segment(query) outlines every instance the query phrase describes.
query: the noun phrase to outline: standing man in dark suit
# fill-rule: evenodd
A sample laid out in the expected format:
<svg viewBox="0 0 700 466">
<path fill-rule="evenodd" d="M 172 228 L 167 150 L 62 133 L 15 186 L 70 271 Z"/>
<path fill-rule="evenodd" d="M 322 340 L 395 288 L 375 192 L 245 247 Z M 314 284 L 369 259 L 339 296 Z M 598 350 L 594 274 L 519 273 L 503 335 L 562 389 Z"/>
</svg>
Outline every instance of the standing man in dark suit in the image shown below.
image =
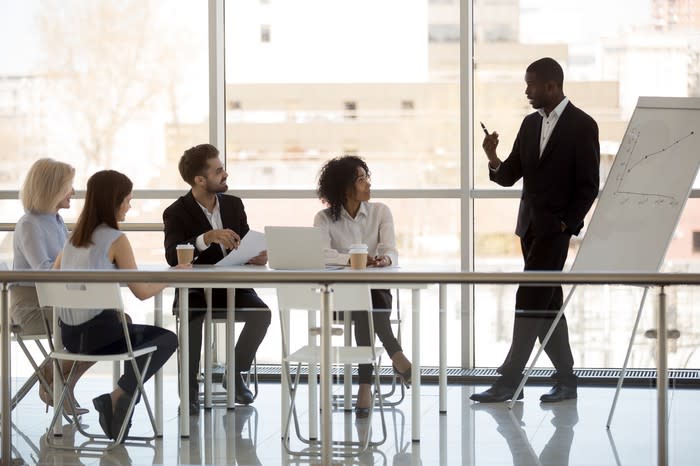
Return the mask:
<svg viewBox="0 0 700 466">
<path fill-rule="evenodd" d="M 163 214 L 165 238 L 164 242 L 166 259 L 170 265 L 177 265 L 176 245 L 187 243 L 195 245 L 194 264 L 215 264 L 229 252 L 237 248 L 241 240 L 249 231 L 246 214 L 241 198 L 224 194 L 228 188 L 226 182 L 227 174 L 219 157 L 219 151 L 211 144 L 201 144 L 185 151 L 179 162 L 178 168 L 183 179 L 191 186 L 191 190 L 168 207 Z M 237 371 L 249 370 L 257 350 L 265 335 L 271 320 L 271 311 L 252 289 L 236 289 L 235 298 L 236 320 L 246 322 L 235 346 L 235 366 Z M 203 327 L 206 305 L 203 289 L 189 289 L 189 351 L 190 414 L 198 412 L 198 379 Z M 238 372 L 235 376 L 235 401 L 241 404 L 250 404 L 253 400 L 253 395 Z M 213 312 L 226 312 L 227 294 L 225 289 L 214 289 L 212 293 Z M 263 265 L 267 262 L 267 251 L 262 251 L 259 255 L 250 260 L 250 264 Z M 177 309 L 179 296 L 176 291 L 173 309 Z"/>
<path fill-rule="evenodd" d="M 530 103 L 537 111 L 524 118 L 510 154 L 504 162 L 497 157 L 498 134 L 494 132 L 485 136 L 482 146 L 489 160 L 490 179 L 503 186 L 511 186 L 522 177 L 523 185 L 516 229 L 516 234 L 520 237 L 525 271 L 560 271 L 564 266 L 571 236 L 580 233 L 585 216 L 597 196 L 599 185 L 599 163 L 600 155 L 597 124 L 591 117 L 573 105 L 563 93 L 563 72 L 561 66 L 552 58 L 542 58 L 529 65 L 525 73 L 526 95 Z M 472 395 L 470 399 L 481 402 L 500 402 L 512 399 L 537 338 L 542 341 L 563 302 L 562 286 L 550 287 L 521 286 L 517 290 L 513 337 L 510 350 L 499 370 L 501 375 L 488 390 Z M 544 350 L 556 369 L 554 387 L 540 398 L 543 403 L 577 398 L 577 379 L 573 371 L 573 358 L 569 342 L 566 320 L 563 315 Z"/>
</svg>

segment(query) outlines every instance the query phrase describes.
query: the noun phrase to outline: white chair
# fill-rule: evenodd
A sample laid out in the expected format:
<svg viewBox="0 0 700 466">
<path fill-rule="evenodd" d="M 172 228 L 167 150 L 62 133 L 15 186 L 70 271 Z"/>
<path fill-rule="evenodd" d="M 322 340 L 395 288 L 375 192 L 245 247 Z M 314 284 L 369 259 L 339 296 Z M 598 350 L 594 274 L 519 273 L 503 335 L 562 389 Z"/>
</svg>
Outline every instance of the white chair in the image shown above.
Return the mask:
<svg viewBox="0 0 700 466">
<path fill-rule="evenodd" d="M 204 342 L 204 361 L 205 365 L 204 390 L 206 395 L 207 389 L 207 384 L 212 384 L 212 377 L 211 370 L 213 366 L 213 355 L 217 353 L 218 341 L 216 329 L 217 324 L 226 324 L 227 318 L 227 311 L 213 311 L 212 300 L 212 289 L 208 287 L 205 291 L 205 299 L 207 307 L 207 314 L 211 316 L 211 320 L 205 317 Z M 257 369 L 257 359 L 254 357 L 250 371 L 240 371 L 246 374 L 245 380 L 248 387 L 253 381 L 253 401 L 257 398 L 259 387 L 259 383 Z M 227 401 L 227 392 L 223 391 L 211 392 L 213 403 L 225 404 Z M 226 372 L 223 372 L 221 383 L 226 391 Z M 236 310 L 248 310 L 241 308 L 236 308 Z M 228 360 L 224 367 L 228 367 Z"/>
<path fill-rule="evenodd" d="M 32 389 L 37 382 L 42 385 L 43 389 L 50 393 L 51 387 L 43 374 L 44 367 L 51 363 L 49 353 L 52 349 L 51 346 L 50 333 L 46 325 L 46 333 L 31 335 L 23 334 L 18 326 L 12 325 L 11 330 L 13 338 L 19 345 L 32 367 L 34 372 L 12 397 L 10 406 L 13 410 L 19 403 Z M 34 341 L 38 349 L 42 356 L 42 360 L 39 363 L 33 356 L 27 345 L 28 341 Z M 47 340 L 48 349 L 43 345 L 42 340 Z"/>
<path fill-rule="evenodd" d="M 91 440 L 80 446 L 64 445 L 55 441 L 54 430 L 62 410 L 56 408 L 46 439 L 48 445 L 55 448 L 84 451 L 101 451 L 110 450 L 121 444 L 123 440 L 149 441 L 155 439 L 158 434 L 156 423 L 143 383 L 142 373 L 137 366 L 136 357 L 148 356 L 143 370 L 146 372 L 153 353 L 157 349 L 154 345 L 134 351 L 130 339 L 119 285 L 115 283 L 36 283 L 40 306 L 53 306 L 55 315 L 58 308 L 85 309 L 115 309 L 119 314 L 126 343 L 127 351 L 119 354 L 95 355 L 69 352 L 64 349 L 51 351 L 50 357 L 54 362 L 54 372 L 60 373 L 58 361 L 66 360 L 73 361 L 71 370 L 58 400 L 54 405 L 60 408 L 67 397 L 77 361 L 99 362 L 104 361 L 131 363 L 137 382 L 138 389 L 146 407 L 154 434 L 146 437 L 124 436 L 138 396 L 133 396 L 122 425 L 116 439 L 112 441 L 104 434 L 95 434 L 85 431 L 75 415 L 74 422 L 78 431 Z M 102 447 L 89 445 L 102 443 Z"/>
<path fill-rule="evenodd" d="M 316 417 L 315 389 L 317 368 L 320 363 L 320 348 L 316 340 L 318 333 L 315 316 L 320 310 L 321 298 L 316 289 L 309 285 L 282 285 L 277 287 L 278 302 L 282 334 L 283 357 L 282 361 L 283 377 L 287 378 L 290 400 L 283 436 L 283 444 L 288 453 L 297 456 L 311 456 L 320 454 L 320 442 L 315 439 Z M 382 438 L 372 441 L 372 431 L 370 427 L 364 436 L 357 441 L 347 440 L 332 442 L 335 456 L 354 456 L 370 447 L 383 444 L 387 436 L 379 378 L 375 376 L 375 387 L 370 407 L 370 414 L 366 421 L 368 426 L 372 425 L 372 418 L 375 402 L 379 403 L 382 431 Z M 333 311 L 351 311 L 366 310 L 371 314 L 371 300 L 368 285 L 333 285 Z M 349 364 L 372 364 L 377 375 L 383 348 L 372 345 L 365 347 L 331 346 L 331 364 L 343 366 Z M 309 368 L 310 415 L 311 419 L 309 436 L 305 437 L 301 432 L 295 402 L 302 364 L 307 364 Z M 289 326 L 289 311 L 295 309 L 309 311 L 309 325 L 308 344 L 302 346 L 293 352 L 289 352 L 289 337 L 286 330 Z M 300 451 L 291 451 L 289 434 L 292 418 L 294 419 L 296 436 L 303 443 L 311 447 Z M 374 341 L 374 328 L 370 315 L 369 328 L 372 343 Z M 297 364 L 293 378 L 289 364 Z M 342 335 L 342 329 L 334 329 L 333 335 Z"/>
<path fill-rule="evenodd" d="M 391 407 L 399 405 L 405 398 L 406 390 L 399 375 L 393 373 L 390 377 L 391 383 L 389 390 L 382 393 L 383 401 L 385 407 Z M 352 402 L 355 400 L 355 395 L 352 395 L 352 371 L 351 366 L 347 365 L 344 369 L 343 375 L 344 379 L 344 394 L 340 395 L 333 395 L 333 402 L 334 406 L 338 407 L 342 405 L 346 411 L 351 411 Z M 402 321 L 399 297 L 399 289 L 395 289 L 396 301 L 396 317 L 389 320 L 390 324 L 396 326 L 397 331 L 396 336 L 398 342 L 402 343 Z M 350 313 L 346 313 L 342 322 L 346 346 L 352 346 L 352 326 L 353 324 Z M 398 386 L 398 396 L 394 397 L 397 391 Z"/>
<path fill-rule="evenodd" d="M 217 324 L 226 324 L 226 311 L 218 310 L 214 311 L 212 305 L 212 288 L 204 288 L 204 294 L 207 307 L 203 331 L 203 346 L 204 352 L 202 366 L 203 364 L 203 392 L 198 392 L 198 399 L 200 403 L 203 403 L 205 408 L 212 407 L 207 402 L 207 392 L 210 392 L 210 404 L 227 404 L 227 392 L 223 391 L 212 392 L 212 376 L 214 361 L 214 355 L 217 355 L 217 335 L 216 328 Z M 257 369 L 257 362 L 255 358 L 250 371 L 240 371 L 246 375 L 245 380 L 249 387 L 253 382 L 253 399 L 257 398 L 259 387 L 259 383 Z M 225 390 L 226 372 L 222 376 L 221 384 Z M 179 330 L 179 312 L 176 313 L 176 329 Z M 235 310 L 241 310 L 240 307 Z"/>
<path fill-rule="evenodd" d="M 49 351 L 53 350 L 51 338 L 50 326 L 45 314 L 43 315 L 44 333 L 32 335 L 23 334 L 20 327 L 16 325 L 11 325 L 11 330 L 13 338 L 18 344 L 27 358 L 33 368 L 34 372 L 18 390 L 12 398 L 10 406 L 12 411 L 19 403 L 31 390 L 37 382 L 41 384 L 46 391 L 50 392 L 51 386 L 43 375 L 43 371 L 44 367 L 50 364 Z M 42 356 L 42 361 L 38 363 L 27 346 L 27 341 L 34 341 Z M 3 261 L 0 264 L 0 270 L 10 270 L 9 265 Z M 48 349 L 43 345 L 42 340 L 47 340 Z M 12 293 L 11 287 L 9 292 Z"/>
</svg>

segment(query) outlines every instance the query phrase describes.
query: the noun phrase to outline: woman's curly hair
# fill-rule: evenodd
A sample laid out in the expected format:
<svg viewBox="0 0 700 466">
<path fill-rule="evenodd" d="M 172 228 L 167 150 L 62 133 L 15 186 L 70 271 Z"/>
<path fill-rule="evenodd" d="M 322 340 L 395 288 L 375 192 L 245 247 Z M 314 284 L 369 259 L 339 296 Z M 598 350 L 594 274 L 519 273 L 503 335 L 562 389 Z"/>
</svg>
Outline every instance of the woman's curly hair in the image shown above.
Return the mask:
<svg viewBox="0 0 700 466">
<path fill-rule="evenodd" d="M 330 160 L 322 167 L 319 174 L 317 192 L 318 197 L 329 206 L 331 217 L 333 221 L 337 221 L 340 217 L 341 208 L 346 199 L 347 195 L 348 189 L 353 188 L 357 177 L 357 168 L 362 167 L 370 177 L 370 172 L 366 163 L 360 157 L 347 155 L 341 157 L 337 157 Z"/>
</svg>

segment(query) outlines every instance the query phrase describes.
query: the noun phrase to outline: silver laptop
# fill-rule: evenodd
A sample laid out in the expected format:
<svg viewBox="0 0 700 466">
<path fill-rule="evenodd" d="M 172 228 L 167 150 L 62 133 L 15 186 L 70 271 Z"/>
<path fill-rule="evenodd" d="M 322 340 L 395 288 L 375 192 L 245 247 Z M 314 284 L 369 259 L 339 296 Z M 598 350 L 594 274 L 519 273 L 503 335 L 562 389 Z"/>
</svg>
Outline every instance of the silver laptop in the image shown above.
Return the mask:
<svg viewBox="0 0 700 466">
<path fill-rule="evenodd" d="M 319 228 L 309 227 L 265 226 L 265 233 L 269 267 L 273 269 L 286 270 L 313 269 L 325 269 L 323 250 L 323 230 Z"/>
</svg>

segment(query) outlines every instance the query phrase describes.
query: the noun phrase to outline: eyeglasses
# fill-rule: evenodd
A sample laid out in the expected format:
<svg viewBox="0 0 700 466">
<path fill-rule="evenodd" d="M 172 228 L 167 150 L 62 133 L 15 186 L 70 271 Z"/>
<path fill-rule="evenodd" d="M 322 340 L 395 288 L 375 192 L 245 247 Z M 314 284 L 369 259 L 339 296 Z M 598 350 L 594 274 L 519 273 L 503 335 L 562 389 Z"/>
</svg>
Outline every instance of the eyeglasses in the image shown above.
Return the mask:
<svg viewBox="0 0 700 466">
<path fill-rule="evenodd" d="M 371 182 L 371 178 L 370 175 L 364 175 L 356 177 L 355 182 L 358 183 L 369 183 Z"/>
</svg>

